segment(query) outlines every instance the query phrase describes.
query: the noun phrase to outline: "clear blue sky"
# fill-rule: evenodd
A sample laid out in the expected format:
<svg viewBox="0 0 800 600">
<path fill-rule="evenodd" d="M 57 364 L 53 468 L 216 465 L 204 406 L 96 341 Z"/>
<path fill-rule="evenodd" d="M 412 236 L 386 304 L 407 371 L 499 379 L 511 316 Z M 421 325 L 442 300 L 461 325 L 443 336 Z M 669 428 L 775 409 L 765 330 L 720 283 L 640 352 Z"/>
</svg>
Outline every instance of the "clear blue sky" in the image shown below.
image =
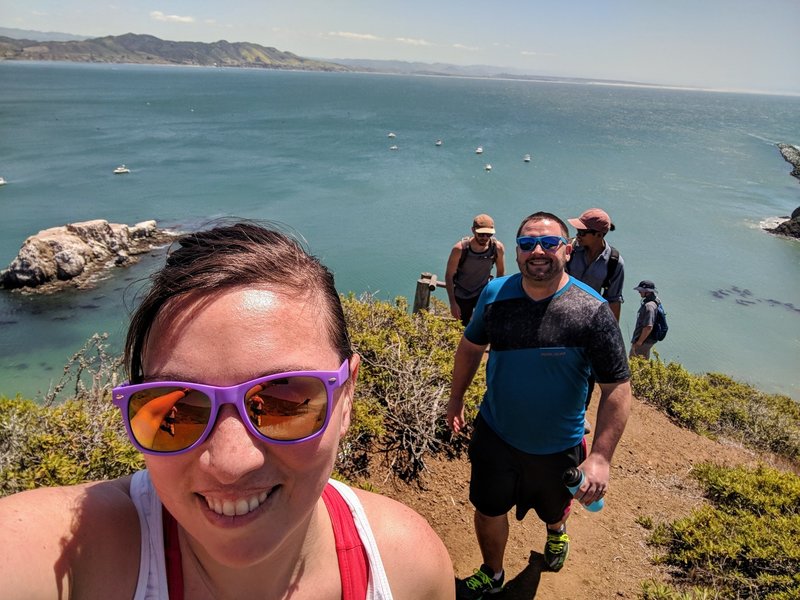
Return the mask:
<svg viewBox="0 0 800 600">
<path fill-rule="evenodd" d="M 713 88 L 800 93 L 800 31 L 800 0 L 463 0 L 280 0 L 131 0 L 0 0 L 0 26 L 92 36 L 115 35 L 131 32 L 179 41 L 249 41 L 314 58 L 367 58 L 511 67 L 535 74 L 629 80 L 652 83 Z"/>
</svg>

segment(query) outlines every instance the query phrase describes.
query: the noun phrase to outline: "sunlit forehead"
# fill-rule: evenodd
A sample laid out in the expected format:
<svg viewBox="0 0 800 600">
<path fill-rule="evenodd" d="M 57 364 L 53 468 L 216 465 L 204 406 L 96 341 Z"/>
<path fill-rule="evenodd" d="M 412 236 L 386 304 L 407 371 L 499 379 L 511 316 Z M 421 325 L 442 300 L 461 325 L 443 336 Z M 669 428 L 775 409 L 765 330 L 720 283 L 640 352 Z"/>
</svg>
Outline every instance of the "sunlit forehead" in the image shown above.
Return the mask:
<svg viewBox="0 0 800 600">
<path fill-rule="evenodd" d="M 242 291 L 242 309 L 249 311 L 258 312 L 272 309 L 276 307 L 279 301 L 278 296 L 274 291 L 261 289 L 250 289 Z"/>
</svg>

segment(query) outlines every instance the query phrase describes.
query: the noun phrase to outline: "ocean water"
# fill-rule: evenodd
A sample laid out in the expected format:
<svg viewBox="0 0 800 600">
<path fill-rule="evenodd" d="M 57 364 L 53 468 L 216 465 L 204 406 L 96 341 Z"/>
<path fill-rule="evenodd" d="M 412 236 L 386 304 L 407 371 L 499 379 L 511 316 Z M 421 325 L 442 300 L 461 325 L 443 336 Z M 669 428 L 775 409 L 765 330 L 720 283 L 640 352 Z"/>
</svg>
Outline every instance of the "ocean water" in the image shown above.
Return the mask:
<svg viewBox="0 0 800 600">
<path fill-rule="evenodd" d="M 800 242 L 764 234 L 760 222 L 789 213 L 800 204 L 800 186 L 775 146 L 776 142 L 800 143 L 800 98 L 609 86 L 465 79 L 224 69 L 0 62 L 0 173 L 9 183 L 0 189 L 0 269 L 11 263 L 26 237 L 48 227 L 97 218 L 128 224 L 154 218 L 163 226 L 187 231 L 220 216 L 278 220 L 305 236 L 312 251 L 334 270 L 340 292 L 370 292 L 383 299 L 413 295 L 420 272 L 443 274 L 450 246 L 468 232 L 473 215 L 486 211 L 496 219 L 498 238 L 511 247 L 518 222 L 533 211 L 548 210 L 568 219 L 595 205 L 607 209 L 618 229 L 606 238 L 621 251 L 626 267 L 626 297 L 620 326 L 629 340 L 640 298 L 632 289 L 640 279 L 654 279 L 669 315 L 670 336 L 656 347 L 663 359 L 677 361 L 693 372 L 715 371 L 800 400 Z M 132 268 L 115 270 L 93 290 L 40 297 L 0 292 L 0 394 L 36 396 L 57 381 L 64 364 L 93 332 L 107 332 L 113 350 L 121 347 L 134 284 L 154 269 L 164 252 L 156 252 Z M 126 177 L 111 174 L 120 162 L 132 168 Z"/>
</svg>

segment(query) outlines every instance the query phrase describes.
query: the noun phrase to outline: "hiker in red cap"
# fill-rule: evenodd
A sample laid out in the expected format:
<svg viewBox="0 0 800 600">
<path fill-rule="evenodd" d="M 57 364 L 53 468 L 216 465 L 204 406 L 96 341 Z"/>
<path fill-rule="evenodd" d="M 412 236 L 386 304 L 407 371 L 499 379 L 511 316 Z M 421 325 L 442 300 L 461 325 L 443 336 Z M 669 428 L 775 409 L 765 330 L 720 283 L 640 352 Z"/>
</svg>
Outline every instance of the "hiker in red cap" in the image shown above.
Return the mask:
<svg viewBox="0 0 800 600">
<path fill-rule="evenodd" d="M 567 272 L 577 279 L 585 283 L 600 293 L 608 302 L 613 314 L 619 323 L 621 306 L 624 301 L 622 291 L 624 280 L 624 261 L 614 247 L 604 241 L 608 231 L 614 231 L 615 227 L 607 213 L 600 208 L 591 208 L 582 213 L 580 217 L 567 220 L 576 230 L 576 244 L 573 244 L 573 254 L 567 265 Z"/>
<path fill-rule="evenodd" d="M 615 227 L 607 213 L 600 208 L 592 208 L 585 211 L 578 218 L 568 219 L 569 224 L 577 229 L 571 258 L 566 267 L 567 273 L 594 289 L 606 299 L 615 318 L 619 322 L 622 302 L 624 301 L 622 291 L 624 280 L 624 262 L 617 249 L 605 242 L 605 236 L 609 231 L 613 231 Z M 595 385 L 594 377 L 590 377 L 585 406 L 588 408 Z M 587 434 L 592 430 L 587 420 L 585 427 Z"/>
</svg>

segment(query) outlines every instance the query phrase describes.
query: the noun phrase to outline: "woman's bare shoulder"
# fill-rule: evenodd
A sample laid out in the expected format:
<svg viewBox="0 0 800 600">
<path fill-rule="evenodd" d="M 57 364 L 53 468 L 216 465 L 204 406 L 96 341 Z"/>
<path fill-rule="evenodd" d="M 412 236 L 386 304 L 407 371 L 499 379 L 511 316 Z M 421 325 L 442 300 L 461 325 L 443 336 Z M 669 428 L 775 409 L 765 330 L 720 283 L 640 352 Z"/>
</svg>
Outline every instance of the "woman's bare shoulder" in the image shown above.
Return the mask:
<svg viewBox="0 0 800 600">
<path fill-rule="evenodd" d="M 6 598 L 38 598 L 57 597 L 60 589 L 70 591 L 62 596 L 99 597 L 95 593 L 112 589 L 111 596 L 130 587 L 132 595 L 138 573 L 140 534 L 137 512 L 130 498 L 130 477 L 116 480 L 62 487 L 40 488 L 16 494 L 0 499 L 0 584 Z"/>
<path fill-rule="evenodd" d="M 412 598 L 449 599 L 454 597 L 455 590 L 452 563 L 446 548 L 440 538 L 423 517 L 406 505 L 381 495 L 354 489 L 368 516 L 370 525 L 378 544 L 384 566 L 396 599 Z"/>
</svg>

